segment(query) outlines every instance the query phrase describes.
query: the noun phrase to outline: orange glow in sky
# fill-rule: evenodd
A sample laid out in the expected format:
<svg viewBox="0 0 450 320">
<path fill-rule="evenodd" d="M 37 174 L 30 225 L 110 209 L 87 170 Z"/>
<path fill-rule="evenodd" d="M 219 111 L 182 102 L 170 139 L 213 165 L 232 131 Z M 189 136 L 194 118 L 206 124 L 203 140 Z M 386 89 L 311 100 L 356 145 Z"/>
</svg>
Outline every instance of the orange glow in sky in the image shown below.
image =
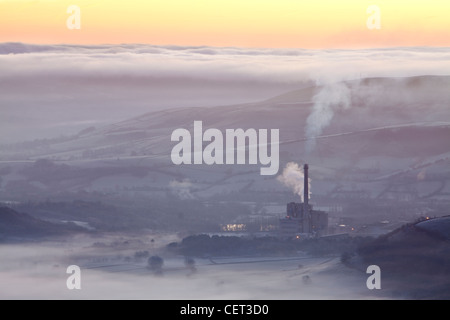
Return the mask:
<svg viewBox="0 0 450 320">
<path fill-rule="evenodd" d="M 375 1 L 355 0 L 317 0 L 313 1 L 297 0 L 132 0 L 125 1 L 111 0 L 0 0 L 0 42 L 94 44 L 143 43 L 159 45 L 194 45 L 281 48 L 354 48 L 408 46 L 450 46 L 450 1 L 446 0 L 379 0 Z M 71 4 L 80 8 L 80 29 L 68 29 L 67 20 L 72 16 L 66 10 Z M 367 22 L 374 14 L 366 12 L 370 5 L 376 5 L 379 10 L 379 29 L 368 27 Z"/>
</svg>

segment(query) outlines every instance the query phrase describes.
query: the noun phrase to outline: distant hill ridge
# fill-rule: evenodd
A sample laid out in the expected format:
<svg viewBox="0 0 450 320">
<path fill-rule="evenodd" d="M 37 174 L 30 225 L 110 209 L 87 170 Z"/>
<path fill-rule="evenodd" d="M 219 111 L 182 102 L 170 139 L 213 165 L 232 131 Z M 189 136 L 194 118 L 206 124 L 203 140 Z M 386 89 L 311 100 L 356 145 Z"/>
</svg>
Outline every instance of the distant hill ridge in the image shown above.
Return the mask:
<svg viewBox="0 0 450 320">
<path fill-rule="evenodd" d="M 0 207 L 0 241 L 4 241 L 14 239 L 29 239 L 40 238 L 63 235 L 74 232 L 80 232 L 83 230 L 75 225 L 70 224 L 60 225 L 35 218 L 28 214 L 18 212 L 8 207 Z"/>
</svg>

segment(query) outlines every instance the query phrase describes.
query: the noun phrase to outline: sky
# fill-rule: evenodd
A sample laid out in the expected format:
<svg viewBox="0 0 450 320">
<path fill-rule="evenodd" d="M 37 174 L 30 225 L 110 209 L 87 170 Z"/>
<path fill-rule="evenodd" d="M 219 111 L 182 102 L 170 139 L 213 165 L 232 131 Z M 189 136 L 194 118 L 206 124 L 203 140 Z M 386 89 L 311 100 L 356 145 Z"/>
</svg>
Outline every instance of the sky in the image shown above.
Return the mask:
<svg viewBox="0 0 450 320">
<path fill-rule="evenodd" d="M 110 44 L 137 43 L 159 45 L 205 46 L 229 47 L 290 48 L 324 49 L 329 48 L 359 48 L 417 46 L 445 47 L 450 45 L 450 2 L 446 0 L 340 0 L 318 0 L 312 1 L 298 0 L 129 0 L 0 0 L 0 42 L 18 42 L 44 44 Z M 79 28 L 71 29 L 66 23 L 79 21 Z M 67 11 L 72 4 L 79 8 L 79 15 L 74 11 Z M 367 10 L 375 5 L 375 11 Z"/>
<path fill-rule="evenodd" d="M 302 87 L 310 83 L 322 84 L 368 77 L 404 77 L 422 75 L 450 75 L 450 1 L 442 0 L 219 0 L 0 0 L 0 143 L 75 133 L 91 125 L 115 122 L 156 110 L 171 108 L 227 105 L 264 100 Z"/>
</svg>

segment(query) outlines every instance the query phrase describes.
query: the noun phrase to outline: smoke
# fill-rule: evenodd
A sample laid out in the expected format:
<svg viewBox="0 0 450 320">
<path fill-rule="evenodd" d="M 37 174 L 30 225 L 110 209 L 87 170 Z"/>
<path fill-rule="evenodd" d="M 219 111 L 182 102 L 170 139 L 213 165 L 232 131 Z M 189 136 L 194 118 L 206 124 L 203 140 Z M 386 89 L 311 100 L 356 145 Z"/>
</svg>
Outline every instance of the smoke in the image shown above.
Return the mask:
<svg viewBox="0 0 450 320">
<path fill-rule="evenodd" d="M 331 122 L 336 111 L 349 109 L 351 105 L 351 92 L 348 86 L 343 82 L 333 82 L 331 83 L 327 83 L 321 86 L 321 90 L 313 97 L 314 104 L 312 108 L 312 111 L 308 117 L 305 132 L 307 140 L 306 145 L 306 151 L 308 155 L 314 148 L 316 143 L 316 137 L 321 135 L 323 131 Z"/>
<path fill-rule="evenodd" d="M 170 182 L 169 185 L 172 190 L 179 198 L 184 200 L 188 199 L 192 199 L 195 197 L 191 194 L 190 190 L 193 186 L 189 179 L 185 179 L 182 181 L 175 181 L 175 180 Z"/>
<path fill-rule="evenodd" d="M 298 164 L 293 162 L 289 162 L 283 170 L 283 173 L 277 177 L 277 180 L 282 183 L 286 186 L 292 189 L 293 193 L 299 195 L 303 203 L 304 200 L 304 172 L 302 168 Z M 311 180 L 309 177 L 308 181 L 309 187 L 309 196 L 311 193 Z"/>
<path fill-rule="evenodd" d="M 422 181 L 426 179 L 426 170 L 424 170 L 420 171 L 417 175 L 417 179 L 418 181 Z"/>
</svg>

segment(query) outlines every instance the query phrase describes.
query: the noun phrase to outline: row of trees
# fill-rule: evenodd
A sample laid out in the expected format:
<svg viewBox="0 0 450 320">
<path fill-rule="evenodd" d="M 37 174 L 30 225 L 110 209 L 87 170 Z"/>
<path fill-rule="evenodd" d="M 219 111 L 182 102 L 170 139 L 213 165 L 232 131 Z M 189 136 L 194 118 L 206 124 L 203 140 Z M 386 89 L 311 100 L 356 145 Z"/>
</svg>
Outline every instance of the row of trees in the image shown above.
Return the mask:
<svg viewBox="0 0 450 320">
<path fill-rule="evenodd" d="M 163 271 L 164 261 L 160 256 L 151 256 L 148 260 L 148 269 L 152 271 L 155 275 L 159 276 L 163 275 Z M 195 265 L 196 264 L 194 259 L 189 257 L 186 257 L 184 262 L 185 266 L 188 271 L 188 275 L 192 275 L 196 273 L 197 269 Z"/>
</svg>

